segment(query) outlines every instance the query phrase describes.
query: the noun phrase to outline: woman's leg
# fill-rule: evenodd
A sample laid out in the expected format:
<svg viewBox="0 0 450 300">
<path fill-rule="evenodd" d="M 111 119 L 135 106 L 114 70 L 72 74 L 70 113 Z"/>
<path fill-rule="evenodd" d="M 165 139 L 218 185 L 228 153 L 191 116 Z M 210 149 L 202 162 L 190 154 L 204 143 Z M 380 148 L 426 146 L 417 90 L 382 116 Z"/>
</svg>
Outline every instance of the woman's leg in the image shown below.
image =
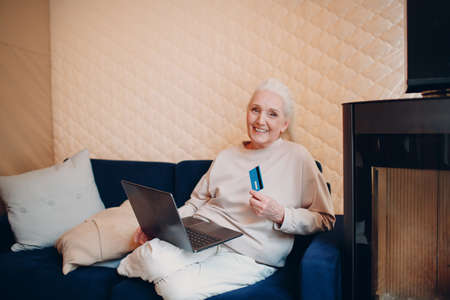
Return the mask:
<svg viewBox="0 0 450 300">
<path fill-rule="evenodd" d="M 147 242 L 136 249 L 121 261 L 117 270 L 119 274 L 129 277 L 139 277 L 147 281 L 152 282 L 161 278 L 166 277 L 175 272 L 186 267 L 186 266 L 203 260 L 217 252 L 216 247 L 205 250 L 199 253 L 190 253 L 159 239 L 155 238 Z"/>
<path fill-rule="evenodd" d="M 252 258 L 240 255 L 223 246 L 219 246 L 216 254 L 196 263 L 190 264 L 167 276 L 155 281 L 155 291 L 166 300 L 191 299 L 204 299 L 222 293 L 247 286 L 255 283 L 266 278 L 275 272 L 275 268 L 256 263 Z"/>
</svg>

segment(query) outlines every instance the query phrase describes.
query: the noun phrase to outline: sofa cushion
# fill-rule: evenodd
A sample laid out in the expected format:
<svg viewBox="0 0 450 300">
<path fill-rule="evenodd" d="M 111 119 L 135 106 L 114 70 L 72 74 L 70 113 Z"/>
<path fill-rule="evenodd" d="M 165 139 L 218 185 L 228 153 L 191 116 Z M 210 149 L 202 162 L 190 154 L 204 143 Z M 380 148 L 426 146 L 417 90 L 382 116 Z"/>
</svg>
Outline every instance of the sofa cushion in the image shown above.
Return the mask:
<svg viewBox="0 0 450 300">
<path fill-rule="evenodd" d="M 295 299 L 291 289 L 290 288 L 292 280 L 284 268 L 265 279 L 253 285 L 214 296 L 208 299 L 220 300 L 247 299 L 284 299 L 288 300 Z M 154 289 L 154 285 L 140 279 L 131 279 L 129 278 L 122 281 L 113 288 L 111 299 L 114 300 L 128 299 L 139 300 L 144 300 L 163 299 L 157 295 Z"/>
<path fill-rule="evenodd" d="M 336 218 L 335 228 L 331 231 L 321 233 L 315 236 L 311 243 L 304 253 L 300 266 L 297 285 L 302 287 L 300 293 L 301 299 L 334 299 L 338 300 L 342 299 L 342 280 L 341 276 L 342 272 L 341 258 L 340 243 L 342 243 L 343 229 L 343 215 L 337 215 Z"/>
<path fill-rule="evenodd" d="M 111 289 L 115 285 L 122 279 L 117 273 L 115 269 L 100 267 L 81 267 L 68 275 L 64 276 L 61 271 L 61 258 L 54 247 L 49 247 L 42 249 L 17 252 L 0 253 L 0 263 L 1 269 L 0 276 L 0 280 L 2 288 L 1 293 L 2 299 L 7 299 L 11 300 L 18 299 L 43 299 L 48 300 L 55 299 L 63 299 L 68 300 L 72 299 L 95 300 L 109 299 Z"/>
<path fill-rule="evenodd" d="M 93 176 L 88 150 L 83 150 L 60 164 L 47 168 L 12 176 L 0 176 L 0 196 L 6 203 L 9 221 L 17 242 L 12 247 L 13 251 L 51 246 L 62 233 L 83 221 L 94 214 L 104 209 L 104 205 L 100 198 Z"/>
<path fill-rule="evenodd" d="M 111 295 L 111 300 L 121 300 L 125 299 L 142 300 L 158 300 L 162 299 L 156 292 L 153 284 L 143 280 L 139 278 L 126 278 L 119 283 L 113 287 Z"/>
<path fill-rule="evenodd" d="M 272 275 L 267 278 L 252 285 L 225 293 L 214 296 L 208 299 L 214 300 L 243 299 L 268 299 L 266 300 L 278 299 L 283 300 L 281 299 L 291 300 L 295 299 L 294 295 L 291 288 L 291 279 L 285 268 L 279 270 Z"/>
<path fill-rule="evenodd" d="M 0 252 L 6 252 L 10 251 L 11 246 L 14 244 L 14 236 L 11 229 L 10 225 L 8 221 L 7 215 L 4 215 L 0 216 Z"/>
<path fill-rule="evenodd" d="M 176 165 L 175 170 L 175 191 L 174 195 L 176 203 L 178 207 L 182 206 L 186 200 L 190 199 L 190 196 L 193 190 L 202 176 L 206 173 L 210 166 L 212 161 L 210 160 L 187 160 L 181 162 Z"/>
<path fill-rule="evenodd" d="M 111 207 L 118 206 L 127 198 L 121 185 L 121 180 L 126 180 L 165 191 L 174 193 L 174 170 L 175 164 L 171 163 L 157 162 L 129 161 L 112 160 L 92 159 L 91 162 L 96 183 L 101 197 L 106 207 Z"/>
</svg>

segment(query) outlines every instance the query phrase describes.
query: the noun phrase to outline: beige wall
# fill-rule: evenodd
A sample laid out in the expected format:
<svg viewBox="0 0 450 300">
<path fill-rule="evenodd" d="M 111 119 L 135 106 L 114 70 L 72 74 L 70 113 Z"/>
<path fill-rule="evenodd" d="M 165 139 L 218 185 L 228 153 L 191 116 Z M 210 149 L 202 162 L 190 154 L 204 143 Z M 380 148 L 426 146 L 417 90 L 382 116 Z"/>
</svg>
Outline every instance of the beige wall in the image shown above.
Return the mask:
<svg viewBox="0 0 450 300">
<path fill-rule="evenodd" d="M 49 22 L 49 5 L 48 0 L 19 1 L 15 0 L 0 0 L 0 144 L 0 175 L 10 175 L 48 166 L 53 163 L 53 144 L 50 90 L 50 45 Z M 0 208 L 0 215 L 4 210 Z"/>
<path fill-rule="evenodd" d="M 293 140 L 306 146 L 317 160 L 323 162 L 325 178 L 332 184 L 334 202 L 337 212 L 343 212 L 342 195 L 342 139 L 341 102 L 404 97 L 403 0 L 335 0 L 279 0 L 275 1 L 243 0 L 212 1 L 206 0 L 146 0 L 124 1 L 90 0 L 70 1 L 54 0 L 50 2 L 52 44 L 51 48 L 55 159 L 59 160 L 83 148 L 88 148 L 94 157 L 116 159 L 170 161 L 175 162 L 186 159 L 212 159 L 222 149 L 245 139 L 245 106 L 256 84 L 269 77 L 278 77 L 291 87 L 296 97 L 295 120 L 291 133 Z"/>
</svg>

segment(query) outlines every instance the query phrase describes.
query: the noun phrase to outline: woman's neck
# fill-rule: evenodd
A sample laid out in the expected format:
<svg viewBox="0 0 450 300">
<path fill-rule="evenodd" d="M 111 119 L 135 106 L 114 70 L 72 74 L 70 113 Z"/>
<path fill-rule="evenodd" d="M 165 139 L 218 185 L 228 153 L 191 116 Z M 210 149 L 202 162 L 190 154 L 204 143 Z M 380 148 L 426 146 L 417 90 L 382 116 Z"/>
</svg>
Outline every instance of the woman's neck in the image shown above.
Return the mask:
<svg viewBox="0 0 450 300">
<path fill-rule="evenodd" d="M 255 145 L 252 141 L 248 141 L 243 143 L 245 149 L 250 150 L 260 150 L 268 148 L 272 145 L 278 142 L 281 138 L 278 138 L 278 139 L 274 141 L 269 144 L 263 145 Z"/>
</svg>

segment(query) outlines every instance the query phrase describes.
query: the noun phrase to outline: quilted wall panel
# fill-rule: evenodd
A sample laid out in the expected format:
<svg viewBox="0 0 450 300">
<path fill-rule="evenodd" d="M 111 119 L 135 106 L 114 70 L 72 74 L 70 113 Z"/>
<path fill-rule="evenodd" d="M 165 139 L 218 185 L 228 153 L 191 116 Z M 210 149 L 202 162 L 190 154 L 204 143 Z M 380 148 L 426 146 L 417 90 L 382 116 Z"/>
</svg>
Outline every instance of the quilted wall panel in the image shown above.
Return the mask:
<svg viewBox="0 0 450 300">
<path fill-rule="evenodd" d="M 0 0 L 0 158 L 0 176 L 9 175 L 14 175 L 36 169 L 47 167 L 54 162 L 52 126 L 52 114 L 50 89 L 50 42 L 49 19 L 49 0 L 29 1 L 25 6 L 23 1 L 9 0 Z M 0 198 L 0 215 L 3 215 L 6 211 L 2 200 Z"/>
<path fill-rule="evenodd" d="M 53 101 L 55 160 L 59 161 L 82 148 L 88 148 L 95 157 L 112 159 L 180 161 L 186 159 L 213 159 L 220 150 L 246 139 L 245 109 L 254 88 L 267 77 L 278 77 L 291 88 L 296 98 L 295 120 L 290 133 L 293 140 L 306 146 L 317 160 L 323 162 L 325 178 L 332 183 L 336 212 L 343 213 L 342 190 L 342 137 L 341 102 L 404 97 L 403 0 L 279 0 L 275 1 L 247 0 L 153 0 L 116 1 L 96 0 L 52 0 L 51 6 L 52 95 Z"/>
</svg>

